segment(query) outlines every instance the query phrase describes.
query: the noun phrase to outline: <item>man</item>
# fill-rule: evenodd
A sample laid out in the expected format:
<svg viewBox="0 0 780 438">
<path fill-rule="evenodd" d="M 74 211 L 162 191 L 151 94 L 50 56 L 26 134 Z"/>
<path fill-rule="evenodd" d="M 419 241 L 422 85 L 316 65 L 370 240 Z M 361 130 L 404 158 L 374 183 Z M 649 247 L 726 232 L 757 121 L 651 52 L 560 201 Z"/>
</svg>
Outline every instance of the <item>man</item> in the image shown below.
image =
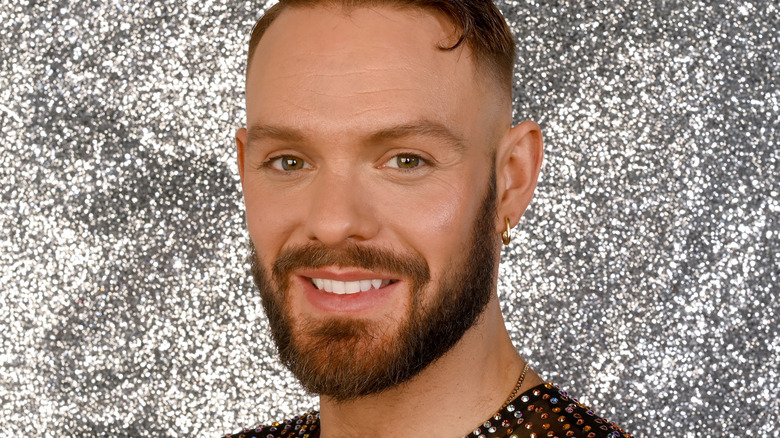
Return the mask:
<svg viewBox="0 0 780 438">
<path fill-rule="evenodd" d="M 284 422 L 245 431 L 234 436 L 386 437 L 533 436 L 624 436 L 617 427 L 601 419 L 534 373 L 512 345 L 495 292 L 501 243 L 509 243 L 512 229 L 532 199 L 542 160 L 542 139 L 539 127 L 531 121 L 511 127 L 511 95 L 514 43 L 502 16 L 489 0 L 282 0 L 257 23 L 251 37 L 246 82 L 247 128 L 237 131 L 237 152 L 252 248 L 253 272 L 281 359 L 307 390 L 320 395 L 320 410 Z"/>
</svg>

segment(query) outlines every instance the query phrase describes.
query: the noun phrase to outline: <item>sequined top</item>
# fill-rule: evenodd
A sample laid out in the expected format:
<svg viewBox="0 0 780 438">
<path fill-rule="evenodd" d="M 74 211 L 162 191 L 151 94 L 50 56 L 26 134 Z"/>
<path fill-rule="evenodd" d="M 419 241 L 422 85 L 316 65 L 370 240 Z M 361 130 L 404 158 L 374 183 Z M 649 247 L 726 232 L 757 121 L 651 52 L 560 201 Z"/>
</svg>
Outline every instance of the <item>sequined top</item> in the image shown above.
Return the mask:
<svg viewBox="0 0 780 438">
<path fill-rule="evenodd" d="M 596 416 L 594 412 L 550 382 L 532 388 L 521 394 L 493 416 L 477 427 L 464 438 L 483 438 L 494 437 L 511 438 L 576 437 L 599 438 L 613 437 L 634 438 L 615 424 Z M 320 436 L 318 411 L 314 411 L 279 423 L 279 422 L 253 429 L 248 429 L 233 435 L 228 435 L 224 438 L 316 438 Z"/>
</svg>

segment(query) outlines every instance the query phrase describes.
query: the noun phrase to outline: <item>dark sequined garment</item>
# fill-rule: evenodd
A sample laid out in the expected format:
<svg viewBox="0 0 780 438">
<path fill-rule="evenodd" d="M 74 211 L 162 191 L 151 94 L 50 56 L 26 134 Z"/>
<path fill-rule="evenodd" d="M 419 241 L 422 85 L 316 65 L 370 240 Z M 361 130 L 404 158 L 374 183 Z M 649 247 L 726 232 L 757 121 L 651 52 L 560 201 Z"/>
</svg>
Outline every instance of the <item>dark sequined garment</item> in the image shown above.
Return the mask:
<svg viewBox="0 0 780 438">
<path fill-rule="evenodd" d="M 545 383 L 537 386 L 521 394 L 500 411 L 473 430 L 467 437 L 471 438 L 506 437 L 512 438 L 575 437 L 600 438 L 613 437 L 634 438 L 616 425 L 596 416 L 594 412 L 551 383 Z M 225 438 L 319 438 L 319 413 L 315 411 L 286 421 L 243 431 L 237 434 Z"/>
</svg>

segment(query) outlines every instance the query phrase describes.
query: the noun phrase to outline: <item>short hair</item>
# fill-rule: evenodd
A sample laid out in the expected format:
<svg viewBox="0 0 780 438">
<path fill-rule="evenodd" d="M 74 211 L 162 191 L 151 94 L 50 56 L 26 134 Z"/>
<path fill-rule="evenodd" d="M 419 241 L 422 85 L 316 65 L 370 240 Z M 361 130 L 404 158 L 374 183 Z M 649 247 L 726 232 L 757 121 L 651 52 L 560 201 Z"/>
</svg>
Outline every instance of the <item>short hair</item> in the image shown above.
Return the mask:
<svg viewBox="0 0 780 438">
<path fill-rule="evenodd" d="M 515 41 L 503 16 L 491 0 L 281 0 L 269 9 L 256 23 L 251 34 L 247 59 L 247 72 L 260 40 L 268 28 L 285 9 L 322 6 L 340 6 L 350 9 L 366 6 L 388 6 L 402 8 L 416 8 L 443 13 L 456 28 L 460 35 L 452 46 L 438 46 L 439 50 L 452 51 L 465 43 L 471 50 L 474 56 L 474 63 L 477 69 L 485 67 L 503 88 L 511 94 L 513 78 L 513 72 L 516 53 Z"/>
</svg>

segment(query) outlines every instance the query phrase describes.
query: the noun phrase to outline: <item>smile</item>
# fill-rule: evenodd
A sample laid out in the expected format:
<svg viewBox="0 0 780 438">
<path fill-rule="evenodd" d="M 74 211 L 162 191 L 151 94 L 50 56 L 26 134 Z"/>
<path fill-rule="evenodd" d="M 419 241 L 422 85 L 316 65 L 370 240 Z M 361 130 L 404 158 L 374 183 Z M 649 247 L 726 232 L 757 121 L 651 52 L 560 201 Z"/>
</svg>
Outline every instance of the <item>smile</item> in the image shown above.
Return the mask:
<svg viewBox="0 0 780 438">
<path fill-rule="evenodd" d="M 368 291 L 372 289 L 381 289 L 392 283 L 396 282 L 398 280 L 382 279 L 376 279 L 352 281 L 341 281 L 329 279 L 315 278 L 311 278 L 311 283 L 318 289 L 329 293 L 340 294 L 351 294 Z"/>
</svg>

